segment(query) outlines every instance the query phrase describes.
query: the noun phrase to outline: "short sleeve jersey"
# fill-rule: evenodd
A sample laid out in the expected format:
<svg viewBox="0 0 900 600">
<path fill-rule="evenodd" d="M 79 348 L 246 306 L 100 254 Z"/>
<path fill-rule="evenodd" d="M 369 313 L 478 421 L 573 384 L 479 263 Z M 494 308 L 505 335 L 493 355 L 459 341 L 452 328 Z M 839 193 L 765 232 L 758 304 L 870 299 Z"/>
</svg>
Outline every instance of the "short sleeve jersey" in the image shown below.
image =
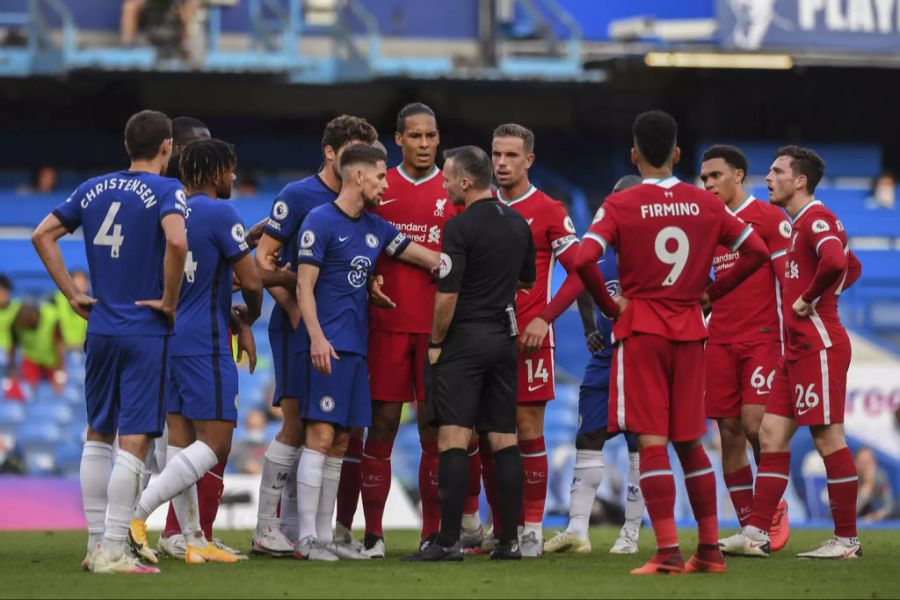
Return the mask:
<svg viewBox="0 0 900 600">
<path fill-rule="evenodd" d="M 557 257 L 573 247 L 578 241 L 572 221 L 562 203 L 551 198 L 533 186 L 527 192 L 517 198 L 505 199 L 498 190 L 498 198 L 517 211 L 524 217 L 532 232 L 536 250 L 536 283 L 531 289 L 519 290 L 516 296 L 517 322 L 520 331 L 524 331 L 525 327 L 536 317 L 551 300 L 552 274 Z M 552 325 L 549 333 L 545 338 L 543 347 L 551 347 L 555 344 Z"/>
<path fill-rule="evenodd" d="M 370 211 L 390 222 L 401 232 L 413 241 L 434 251 L 440 251 L 444 227 L 449 219 L 462 211 L 447 198 L 440 170 L 435 166 L 430 174 L 420 179 L 412 179 L 400 166 L 389 169 L 386 176 L 388 188 L 378 206 Z M 370 329 L 382 331 L 427 334 L 431 331 L 436 284 L 431 274 L 414 266 L 383 256 L 376 263 L 375 272 L 384 276 L 383 292 L 397 304 L 396 308 L 386 309 L 370 304 Z"/>
<path fill-rule="evenodd" d="M 708 192 L 670 177 L 662 180 L 646 179 L 641 184 L 607 197 L 585 237 L 606 247 L 613 246 L 617 252 L 621 294 L 631 302 L 613 328 L 616 340 L 638 333 L 657 335 L 675 341 L 703 340 L 708 336 L 699 302 L 706 287 L 716 247 L 720 244 L 735 252 L 752 232 L 752 228 L 727 212 L 721 200 Z"/>
<path fill-rule="evenodd" d="M 518 212 L 490 197 L 472 202 L 466 211 L 450 220 L 445 229 L 439 272 L 438 291 L 445 293 L 458 293 L 458 299 L 452 323 L 471 322 L 507 322 L 506 306 L 514 305 L 518 281 L 535 282 L 535 244 L 526 221 Z"/>
<path fill-rule="evenodd" d="M 244 225 L 234 206 L 230 202 L 214 200 L 205 195 L 199 194 L 187 198 L 187 232 L 189 249 L 179 301 L 175 332 L 169 351 L 174 356 L 231 355 L 230 314 L 232 299 L 232 264 L 251 252 L 244 238 Z"/>
<path fill-rule="evenodd" d="M 160 299 L 164 286 L 164 260 L 166 241 L 161 224 L 164 217 L 171 214 L 184 216 L 186 200 L 182 185 L 178 180 L 144 172 L 119 171 L 90 179 L 78 187 L 53 213 L 70 233 L 82 226 L 93 294 L 97 300 L 88 319 L 88 333 L 107 335 L 166 335 L 169 331 L 167 321 L 161 313 L 134 303 L 139 300 Z"/>
<path fill-rule="evenodd" d="M 752 274 L 730 293 L 718 300 L 714 305 L 709 326 L 709 343 L 731 343 L 747 341 L 774 341 L 782 339 L 782 327 L 780 310 L 781 290 L 776 278 L 773 262 L 785 256 L 789 242 L 791 227 L 786 215 L 781 209 L 750 196 L 732 213 L 738 218 L 751 226 L 764 242 L 769 250 L 771 261 Z M 740 250 L 732 252 L 723 246 L 718 246 L 713 262 L 715 277 L 723 276 L 740 259 Z"/>
<path fill-rule="evenodd" d="M 299 262 L 316 265 L 320 268 L 314 291 L 318 319 L 325 335 L 336 351 L 349 352 L 365 356 L 367 352 L 368 334 L 368 278 L 373 274 L 375 262 L 382 251 L 391 256 L 398 256 L 410 244 L 410 239 L 381 217 L 365 212 L 354 218 L 346 214 L 334 202 L 312 209 L 303 225 L 300 237 Z"/>
<path fill-rule="evenodd" d="M 826 244 L 840 244 L 844 254 L 848 252 L 847 237 L 842 224 L 830 210 L 819 201 L 813 201 L 801 210 L 793 220 L 790 244 L 785 267 L 785 284 L 783 310 L 786 334 L 785 359 L 795 359 L 807 354 L 831 347 L 835 342 L 847 340 L 847 334 L 840 320 L 838 312 L 838 301 L 846 276 L 846 272 L 819 297 L 813 301 L 813 313 L 807 318 L 797 317 L 792 308 L 793 304 L 806 290 L 815 278 L 821 248 Z"/>
<path fill-rule="evenodd" d="M 274 201 L 270 215 L 264 229 L 265 233 L 283 244 L 281 259 L 290 265 L 294 271 L 297 266 L 297 238 L 305 218 L 313 208 L 331 202 L 337 197 L 337 193 L 331 190 L 318 175 L 312 175 L 301 180 L 290 183 L 283 188 Z M 290 329 L 289 321 L 280 305 L 276 303 L 273 308 L 269 323 L 269 330 L 285 330 Z M 305 343 L 305 328 L 298 327 L 299 344 Z"/>
</svg>

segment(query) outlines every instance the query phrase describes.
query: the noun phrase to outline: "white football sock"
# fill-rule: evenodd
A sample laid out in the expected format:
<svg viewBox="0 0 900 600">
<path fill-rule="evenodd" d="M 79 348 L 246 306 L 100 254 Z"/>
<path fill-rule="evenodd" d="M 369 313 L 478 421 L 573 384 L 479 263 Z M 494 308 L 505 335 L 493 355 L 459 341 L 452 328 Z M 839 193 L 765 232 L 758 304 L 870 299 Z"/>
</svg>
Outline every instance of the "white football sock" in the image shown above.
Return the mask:
<svg viewBox="0 0 900 600">
<path fill-rule="evenodd" d="M 301 454 L 299 451 L 296 457 L 289 472 L 287 480 L 282 491 L 280 510 L 280 529 L 283 535 L 289 540 L 293 542 L 298 541 L 299 527 L 299 521 L 297 503 L 297 482 L 296 477 Z"/>
<path fill-rule="evenodd" d="M 125 541 L 134 512 L 134 508 L 144 470 L 144 462 L 128 452 L 120 449 L 116 455 L 115 464 L 110 475 L 107 494 L 108 500 L 108 506 L 106 520 L 106 527 L 102 544 L 102 552 L 108 559 L 117 559 L 122 555 L 125 549 Z"/>
<path fill-rule="evenodd" d="M 155 455 L 156 471 L 157 474 L 161 473 L 166 464 L 168 449 L 168 428 L 165 426 L 161 437 L 155 440 L 154 457 Z"/>
<path fill-rule="evenodd" d="M 604 478 L 604 466 L 602 450 L 577 450 L 573 479 L 570 490 L 569 523 L 566 530 L 580 538 L 584 539 L 588 537 L 589 520 L 597 491 Z"/>
<path fill-rule="evenodd" d="M 112 445 L 103 442 L 93 441 L 86 441 L 83 448 L 82 457 L 80 465 L 80 480 L 84 511 L 89 536 L 87 549 L 91 552 L 102 539 L 104 533 L 107 508 L 107 493 L 112 465 Z"/>
<path fill-rule="evenodd" d="M 625 525 L 637 536 L 641 526 L 645 509 L 644 499 L 640 487 L 639 452 L 629 452 L 629 463 L 628 486 L 626 498 L 625 515 L 626 521 Z"/>
<path fill-rule="evenodd" d="M 156 467 L 156 472 L 159 472 L 155 457 L 155 448 L 159 445 L 156 440 L 151 439 L 144 463 L 145 468 L 141 483 L 141 491 L 145 490 L 152 474 Z"/>
<path fill-rule="evenodd" d="M 139 519 L 146 520 L 152 512 L 166 501 L 170 500 L 196 482 L 208 471 L 219 462 L 215 452 L 202 441 L 197 440 L 176 455 L 172 461 L 168 463 L 163 471 L 147 488 L 141 496 L 135 516 Z"/>
<path fill-rule="evenodd" d="M 468 531 L 474 531 L 478 530 L 481 526 L 481 522 L 479 512 L 469 514 L 463 514 L 462 521 L 461 525 L 463 530 Z"/>
<path fill-rule="evenodd" d="M 325 460 L 323 468 L 323 476 L 316 519 L 316 531 L 318 540 L 325 545 L 333 542 L 333 531 L 332 526 L 341 473 L 343 457 L 329 457 Z"/>
<path fill-rule="evenodd" d="M 282 497 L 282 491 L 288 479 L 289 472 L 300 449 L 277 441 L 273 440 L 267 449 L 260 483 L 257 520 L 257 531 L 270 527 L 277 528 L 277 515 L 278 505 Z"/>
<path fill-rule="evenodd" d="M 199 515 L 199 508 L 196 482 L 170 500 L 172 504 L 180 527 L 187 543 L 198 548 L 205 548 L 207 543 L 200 526 Z M 173 446 L 167 446 L 165 464 L 173 464 L 176 457 L 183 449 Z"/>
<path fill-rule="evenodd" d="M 304 447 L 298 464 L 297 479 L 297 492 L 299 523 L 298 539 L 302 540 L 311 536 L 315 538 L 317 535 L 316 520 L 324 475 L 324 466 L 326 458 L 324 454 Z"/>
</svg>

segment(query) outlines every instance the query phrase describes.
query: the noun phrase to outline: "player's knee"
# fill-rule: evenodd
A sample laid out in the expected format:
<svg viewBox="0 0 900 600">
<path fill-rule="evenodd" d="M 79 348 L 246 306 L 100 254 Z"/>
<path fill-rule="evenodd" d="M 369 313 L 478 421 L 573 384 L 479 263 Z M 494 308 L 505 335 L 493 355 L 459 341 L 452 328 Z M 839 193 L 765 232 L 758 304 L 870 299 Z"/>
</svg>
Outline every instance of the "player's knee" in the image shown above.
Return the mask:
<svg viewBox="0 0 900 600">
<path fill-rule="evenodd" d="M 518 438 L 521 440 L 532 440 L 543 436 L 543 419 L 541 418 L 532 411 L 520 411 L 517 418 L 517 426 Z"/>
<path fill-rule="evenodd" d="M 811 428 L 814 445 L 821 456 L 827 456 L 841 449 L 846 446 L 845 438 L 841 429 L 831 426 L 816 426 Z"/>
<path fill-rule="evenodd" d="M 602 450 L 606 439 L 606 432 L 602 430 L 588 432 L 577 436 L 575 442 L 576 450 Z"/>
<path fill-rule="evenodd" d="M 399 412 L 392 410 L 374 410 L 373 415 L 372 424 L 368 431 L 368 435 L 372 440 L 382 442 L 392 442 L 396 437 L 399 427 Z"/>
<path fill-rule="evenodd" d="M 297 419 L 285 418 L 280 431 L 276 436 L 276 440 L 284 444 L 295 447 L 299 447 L 303 445 L 304 441 L 304 436 L 305 430 L 302 422 L 298 417 Z"/>
<path fill-rule="evenodd" d="M 759 445 L 762 452 L 782 452 L 789 451 L 789 445 L 790 439 L 785 437 L 779 430 L 779 428 L 775 427 L 764 421 L 760 427 L 758 434 Z"/>
<path fill-rule="evenodd" d="M 329 423 L 314 423 L 306 428 L 306 434 L 305 447 L 321 453 L 328 453 L 333 445 L 335 438 L 335 434 L 334 427 Z"/>
</svg>

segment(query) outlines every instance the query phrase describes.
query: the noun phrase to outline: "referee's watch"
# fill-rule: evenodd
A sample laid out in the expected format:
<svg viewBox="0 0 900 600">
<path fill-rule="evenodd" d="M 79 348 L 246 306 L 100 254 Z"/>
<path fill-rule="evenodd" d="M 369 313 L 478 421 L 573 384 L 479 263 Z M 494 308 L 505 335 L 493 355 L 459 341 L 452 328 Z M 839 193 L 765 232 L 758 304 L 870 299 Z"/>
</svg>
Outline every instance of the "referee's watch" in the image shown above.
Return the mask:
<svg viewBox="0 0 900 600">
<path fill-rule="evenodd" d="M 434 342 L 432 338 L 430 336 L 428 339 L 428 348 L 431 349 L 438 349 L 442 348 L 442 342 L 438 343 L 439 342 Z"/>
</svg>

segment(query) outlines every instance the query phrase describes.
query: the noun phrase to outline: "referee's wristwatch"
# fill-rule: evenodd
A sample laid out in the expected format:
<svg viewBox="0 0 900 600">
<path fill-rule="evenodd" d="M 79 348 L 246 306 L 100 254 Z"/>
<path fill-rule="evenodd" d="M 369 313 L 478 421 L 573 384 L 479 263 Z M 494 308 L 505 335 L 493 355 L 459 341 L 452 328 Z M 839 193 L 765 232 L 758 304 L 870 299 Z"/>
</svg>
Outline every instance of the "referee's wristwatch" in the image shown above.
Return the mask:
<svg viewBox="0 0 900 600">
<path fill-rule="evenodd" d="M 428 348 L 431 349 L 441 349 L 443 344 L 443 342 L 435 342 L 430 336 L 428 339 Z"/>
</svg>

